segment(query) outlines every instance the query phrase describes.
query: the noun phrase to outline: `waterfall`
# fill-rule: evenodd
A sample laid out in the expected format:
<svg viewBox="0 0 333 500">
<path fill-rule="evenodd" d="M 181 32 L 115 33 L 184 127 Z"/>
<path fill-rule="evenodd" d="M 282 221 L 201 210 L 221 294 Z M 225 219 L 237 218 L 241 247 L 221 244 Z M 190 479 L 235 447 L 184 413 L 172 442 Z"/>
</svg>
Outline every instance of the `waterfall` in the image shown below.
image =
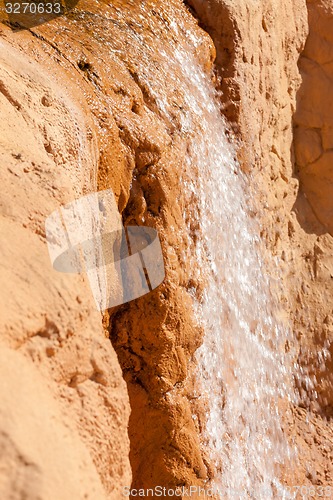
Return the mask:
<svg viewBox="0 0 333 500">
<path fill-rule="evenodd" d="M 184 99 L 181 129 L 187 140 L 187 153 L 185 170 L 183 176 L 190 207 L 184 213 L 190 228 L 198 226 L 194 245 L 190 236 L 188 258 L 192 260 L 194 269 L 198 269 L 196 278 L 205 280 L 203 297 L 195 302 L 196 317 L 199 325 L 204 327 L 204 341 L 196 354 L 198 395 L 207 409 L 203 441 L 215 468 L 213 483 L 219 498 L 272 498 L 288 496 L 278 478 L 278 466 L 290 459 L 291 451 L 281 429 L 281 419 L 278 408 L 280 399 L 293 398 L 292 359 L 284 350 L 290 332 L 276 320 L 280 306 L 271 290 L 275 280 L 265 270 L 265 252 L 260 241 L 258 224 L 250 214 L 251 202 L 250 178 L 243 175 L 235 158 L 235 152 L 226 135 L 226 125 L 221 115 L 218 98 L 211 81 L 198 64 L 193 49 L 198 42 L 194 39 L 174 48 L 172 57 L 165 51 L 165 67 Z M 156 80 L 151 88 L 161 113 L 172 122 L 172 111 L 162 92 L 158 92 Z M 173 26 L 178 39 L 184 36 L 179 27 Z M 271 262 L 272 266 L 278 274 L 278 262 Z"/>
<path fill-rule="evenodd" d="M 146 13 L 143 5 L 139 23 L 133 27 L 122 24 L 121 16 L 113 29 L 119 29 L 119 36 L 111 43 L 102 30 L 98 33 L 99 41 L 110 45 L 110 53 L 120 54 L 126 62 L 126 51 L 131 50 L 131 60 L 139 60 L 140 75 L 134 75 L 149 98 L 149 106 L 163 120 L 173 139 L 183 146 L 185 153 L 180 191 L 185 193 L 186 201 L 183 215 L 188 224 L 187 251 L 182 258 L 191 264 L 194 312 L 197 323 L 204 331 L 203 343 L 195 355 L 197 395 L 206 411 L 202 424 L 202 443 L 214 468 L 211 485 L 219 491 L 217 498 L 273 498 L 287 496 L 279 480 L 279 464 L 287 463 L 291 453 L 281 427 L 279 401 L 293 399 L 292 358 L 284 349 L 290 332 L 277 320 L 279 305 L 272 288 L 276 284 L 265 268 L 267 257 L 259 236 L 259 226 L 252 214 L 251 179 L 243 174 L 235 157 L 235 149 L 228 139 L 227 126 L 221 114 L 219 99 L 210 76 L 205 72 L 196 56 L 202 42 L 187 28 L 186 20 L 179 19 L 177 24 L 171 14 L 164 17 Z M 149 37 L 161 36 L 158 58 L 154 52 L 154 43 L 149 44 Z M 271 257 L 270 267 L 278 274 L 278 262 L 273 262 Z M 203 293 L 198 292 L 198 283 L 202 283 Z"/>
</svg>

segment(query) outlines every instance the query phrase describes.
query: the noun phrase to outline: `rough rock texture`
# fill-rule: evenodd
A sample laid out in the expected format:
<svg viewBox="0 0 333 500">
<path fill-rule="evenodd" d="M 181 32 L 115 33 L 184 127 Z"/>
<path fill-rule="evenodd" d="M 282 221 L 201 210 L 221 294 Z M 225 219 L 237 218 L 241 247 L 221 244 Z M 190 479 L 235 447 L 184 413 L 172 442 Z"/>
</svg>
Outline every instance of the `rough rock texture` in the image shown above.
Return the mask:
<svg viewBox="0 0 333 500">
<path fill-rule="evenodd" d="M 38 40 L 28 33 L 14 34 L 7 28 L 2 28 L 0 70 L 1 132 L 1 192 L 0 196 L 1 226 L 0 252 L 1 298 L 1 323 L 0 497 L 4 499 L 88 499 L 119 498 L 121 487 L 131 481 L 127 428 L 129 405 L 126 387 L 116 355 L 104 333 L 100 313 L 96 310 L 88 283 L 82 275 L 63 275 L 52 270 L 46 245 L 44 223 L 47 216 L 59 206 L 96 188 L 98 151 L 95 126 L 87 108 L 81 85 L 74 84 L 55 59 L 49 58 Z"/>
<path fill-rule="evenodd" d="M 237 2 L 226 0 L 189 0 L 188 3 L 204 28 L 212 35 L 217 51 L 217 73 L 221 78 L 222 98 L 224 113 L 234 124 L 234 130 L 243 142 L 239 150 L 239 157 L 244 169 L 249 173 L 249 189 L 257 203 L 257 215 L 263 228 L 261 234 L 270 252 L 278 258 L 282 286 L 279 292 L 280 300 L 292 326 L 293 344 L 285 348 L 293 349 L 302 369 L 295 374 L 300 395 L 299 405 L 290 409 L 285 407 L 285 430 L 298 445 L 300 462 L 295 471 L 285 471 L 285 479 L 289 485 L 299 484 L 332 485 L 333 437 L 331 422 L 325 419 L 332 417 L 333 389 L 332 341 L 333 241 L 330 234 L 332 226 L 332 169 L 330 162 L 332 134 L 332 117 L 330 112 L 332 88 L 332 4 L 331 0 L 315 1 L 287 1 Z"/>
<path fill-rule="evenodd" d="M 3 283 L 9 283 L 3 291 L 3 341 L 28 359 L 32 371 L 37 369 L 64 421 L 81 439 L 91 463 L 87 465 L 90 475 L 95 474 L 96 486 L 84 468 L 76 481 L 91 485 L 88 498 L 118 497 L 122 486 L 130 485 L 127 436 L 128 400 L 114 351 L 103 335 L 102 318 L 94 309 L 90 291 L 83 277 L 58 274 L 50 267 L 45 241 L 44 220 L 58 206 L 97 189 L 112 188 L 125 224 L 147 224 L 158 228 L 165 256 L 166 283 L 149 295 L 104 314 L 103 325 L 117 351 L 127 386 L 132 410 L 128 430 L 131 443 L 130 457 L 134 487 L 168 486 L 202 483 L 207 475 L 185 383 L 189 359 L 200 343 L 200 333 L 191 322 L 191 299 L 187 289 L 195 286 L 186 278 L 186 256 L 181 253 L 185 236 L 184 200 L 179 192 L 181 168 L 186 152 L 186 140 L 181 135 L 182 103 L 184 98 L 175 88 L 158 53 L 161 46 L 170 51 L 187 40 L 187 33 L 193 33 L 197 43 L 192 48 L 204 68 L 210 72 L 214 53 L 212 42 L 180 1 L 152 2 L 146 10 L 139 3 L 115 2 L 111 5 L 85 1 L 67 18 L 59 18 L 28 31 L 14 31 L 3 25 L 1 29 L 1 42 L 5 59 L 1 64 L 2 79 L 1 94 L 7 119 L 3 121 L 2 202 L 3 217 L 2 228 L 9 236 L 1 241 Z M 174 105 L 174 128 L 162 120 L 146 78 L 146 71 L 161 80 L 161 90 Z M 181 23 L 181 39 L 172 35 L 171 22 Z M 40 455 L 36 460 L 36 468 L 49 462 Z M 37 409 L 45 404 L 36 395 L 34 401 Z M 67 487 L 72 498 L 84 498 L 83 494 L 75 494 Z M 54 496 L 64 497 L 55 489 Z M 22 429 L 27 425 L 22 415 Z M 68 468 L 68 477 L 75 474 Z"/>
</svg>

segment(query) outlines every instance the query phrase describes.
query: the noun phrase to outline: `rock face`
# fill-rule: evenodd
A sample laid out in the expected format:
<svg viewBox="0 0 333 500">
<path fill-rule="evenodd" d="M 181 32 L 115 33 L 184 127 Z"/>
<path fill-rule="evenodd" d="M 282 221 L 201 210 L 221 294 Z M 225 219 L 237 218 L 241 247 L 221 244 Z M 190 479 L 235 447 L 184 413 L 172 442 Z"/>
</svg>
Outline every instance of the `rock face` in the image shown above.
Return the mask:
<svg viewBox="0 0 333 500">
<path fill-rule="evenodd" d="M 297 95 L 297 106 L 294 118 L 294 145 L 296 164 L 295 172 L 300 178 L 300 188 L 294 208 L 302 230 L 299 234 L 299 249 L 303 249 L 303 265 L 300 274 L 300 284 L 295 295 L 295 308 L 297 312 L 294 316 L 296 334 L 300 345 L 300 362 L 304 372 L 312 380 L 311 385 L 303 382 L 301 390 L 303 396 L 304 406 L 311 407 L 315 416 L 316 429 L 306 429 L 304 439 L 306 443 L 305 449 L 311 448 L 304 453 L 312 457 L 311 473 L 313 482 L 332 483 L 333 469 L 332 429 L 330 424 L 333 414 L 333 366 L 332 362 L 333 348 L 332 313 L 333 268 L 332 209 L 332 190 L 333 172 L 330 164 L 332 136 L 332 118 L 328 112 L 332 102 L 328 97 L 333 89 L 331 60 L 329 55 L 333 49 L 333 42 L 331 30 L 333 11 L 332 1 L 308 1 L 309 35 L 299 61 L 299 66 L 302 82 Z M 322 467 L 315 469 L 314 460 L 322 462 Z M 318 458 L 322 451 L 327 459 Z"/>
<path fill-rule="evenodd" d="M 333 416 L 332 362 L 332 252 L 331 148 L 333 124 L 330 116 L 332 3 L 328 0 L 308 1 L 309 23 L 305 1 L 279 0 L 188 0 L 186 8 L 180 0 L 141 2 L 114 1 L 111 5 L 84 0 L 70 14 L 29 30 L 15 31 L 1 24 L 0 86 L 1 122 L 1 188 L 0 201 L 2 237 L 0 241 L 1 307 L 1 449 L 0 498 L 120 498 L 123 486 L 145 487 L 204 484 L 211 470 L 200 445 L 199 429 L 191 415 L 191 359 L 202 338 L 192 318 L 190 290 L 201 286 L 186 279 L 184 196 L 179 188 L 187 144 L 186 136 L 180 132 L 185 98 L 165 69 L 165 59 L 186 42 L 209 74 L 216 54 L 216 83 L 222 91 L 223 110 L 242 146 L 238 150 L 241 166 L 249 174 L 249 190 L 254 196 L 266 246 L 279 261 L 282 282 L 280 300 L 294 333 L 294 344 L 290 346 L 301 365 L 302 374 L 296 373 L 301 399 L 297 407 L 284 402 L 286 432 L 299 446 L 299 470 L 280 472 L 288 484 L 332 484 L 332 428 L 326 419 Z M 101 315 L 95 308 L 86 277 L 53 272 L 46 249 L 44 220 L 54 209 L 85 194 L 108 188 L 113 189 L 124 224 L 142 224 L 158 228 L 165 258 L 166 279 L 163 285 L 147 296 Z M 172 125 L 164 119 L 149 81 L 153 74 L 161 95 L 172 104 Z"/>
<path fill-rule="evenodd" d="M 121 3 L 110 6 L 86 2 L 68 18 L 60 18 L 28 31 L 13 32 L 6 26 L 1 27 L 1 43 L 3 48 L 1 96 L 7 119 L 2 122 L 2 141 L 3 159 L 2 226 L 8 237 L 1 242 L 3 282 L 8 284 L 3 297 L 2 331 L 4 344 L 24 356 L 28 369 L 45 381 L 45 390 L 39 397 L 50 399 L 63 427 L 70 426 L 80 445 L 73 444 L 73 453 L 83 449 L 77 467 L 80 474 L 74 482 L 82 486 L 83 493 L 75 493 L 64 484 L 69 496 L 76 498 L 120 497 L 121 488 L 130 485 L 129 458 L 135 487 L 202 483 L 207 474 L 188 396 L 190 389 L 185 385 L 188 361 L 200 342 L 200 333 L 191 320 L 191 300 L 187 289 L 195 286 L 187 280 L 185 256 L 181 254 L 184 244 L 183 198 L 179 190 L 182 163 L 186 153 L 186 139 L 181 136 L 182 104 L 185 97 L 178 92 L 168 75 L 159 52 L 161 46 L 170 51 L 186 40 L 188 32 L 195 35 L 196 45 L 192 47 L 204 69 L 210 72 L 214 55 L 213 43 L 180 1 L 175 1 L 166 6 L 157 1 L 153 10 Z M 146 297 L 109 311 L 103 318 L 94 308 L 90 290 L 84 277 L 59 274 L 52 270 L 47 253 L 44 225 L 45 218 L 56 208 L 85 194 L 108 188 L 113 189 L 124 224 L 144 224 L 158 228 L 165 256 L 166 278 L 164 285 Z M 161 81 L 161 90 L 173 104 L 174 129 L 162 119 L 148 84 L 147 71 Z M 47 471 L 45 455 L 36 455 L 33 463 L 47 483 L 51 470 Z M 181 38 L 179 42 L 172 34 L 172 21 L 181 22 Z M 129 410 L 128 395 L 132 410 L 128 430 L 131 446 L 129 454 L 127 430 Z M 110 337 L 123 371 L 122 378 L 115 352 L 105 335 Z M 66 465 L 66 478 L 74 477 L 74 472 Z M 47 404 L 35 396 L 37 409 Z M 40 491 L 41 498 L 49 498 L 49 491 Z M 22 416 L 22 428 L 31 426 Z M 54 497 L 63 497 L 54 486 Z M 4 430 L 11 440 L 11 433 L 4 423 Z M 10 484 L 2 496 L 9 496 Z M 18 436 L 15 450 L 21 446 Z"/>
<path fill-rule="evenodd" d="M 44 219 L 57 207 L 88 191 L 96 189 L 98 154 L 96 132 L 83 95 L 57 63 L 45 53 L 38 42 L 29 47 L 32 35 L 23 32 L 19 38 L 3 27 L 1 43 L 1 190 L 1 267 L 1 402 L 0 417 L 1 439 L 1 467 L 0 498 L 119 498 L 120 488 L 130 482 L 129 443 L 127 432 L 129 405 L 126 387 L 116 355 L 104 333 L 100 315 L 95 308 L 86 278 L 78 275 L 63 275 L 52 270 L 45 241 Z"/>
<path fill-rule="evenodd" d="M 294 119 L 295 129 L 295 151 L 297 167 L 303 191 L 309 202 L 316 216 L 327 231 L 333 234 L 333 203 L 332 196 L 333 188 L 332 184 L 333 174 L 332 158 L 333 140 L 333 125 L 332 102 L 330 98 L 333 88 L 333 36 L 331 28 L 333 20 L 333 7 L 332 2 L 324 1 L 311 1 L 308 6 L 310 32 L 303 52 L 299 62 L 299 67 L 302 78 L 302 83 L 298 96 L 298 104 Z"/>
</svg>

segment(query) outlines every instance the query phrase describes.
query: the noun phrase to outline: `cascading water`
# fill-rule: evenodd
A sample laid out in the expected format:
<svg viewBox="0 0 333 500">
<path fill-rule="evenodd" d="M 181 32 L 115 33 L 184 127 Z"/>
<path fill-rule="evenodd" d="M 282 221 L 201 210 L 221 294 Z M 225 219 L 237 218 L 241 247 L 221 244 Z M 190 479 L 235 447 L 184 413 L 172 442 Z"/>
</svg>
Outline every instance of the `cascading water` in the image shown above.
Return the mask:
<svg viewBox="0 0 333 500">
<path fill-rule="evenodd" d="M 193 267 L 203 276 L 206 283 L 202 301 L 195 301 L 197 322 L 204 327 L 204 342 L 196 354 L 198 387 L 197 394 L 206 402 L 207 412 L 203 439 L 210 452 L 210 458 L 215 466 L 214 486 L 219 498 L 247 497 L 258 498 L 286 497 L 287 493 L 279 482 L 277 466 L 286 462 L 292 453 L 282 432 L 278 405 L 280 398 L 292 398 L 294 391 L 292 383 L 292 360 L 284 351 L 288 333 L 275 319 L 278 307 L 271 291 L 272 278 L 268 278 L 256 223 L 249 214 L 248 179 L 242 175 L 226 135 L 226 125 L 221 115 L 216 93 L 210 80 L 201 68 L 193 54 L 198 41 L 193 39 L 174 48 L 172 56 L 165 50 L 165 71 L 184 97 L 181 129 L 188 141 L 186 165 L 183 177 L 189 201 L 195 199 L 197 208 L 187 209 L 183 216 L 191 222 L 200 221 L 195 245 L 188 241 Z M 172 109 L 161 90 L 164 81 L 147 82 L 159 108 L 166 120 L 173 121 Z M 181 27 L 174 25 L 173 29 L 178 40 L 184 36 Z"/>
<path fill-rule="evenodd" d="M 189 225 L 187 237 L 188 251 L 183 257 L 191 261 L 193 272 L 193 283 L 204 280 L 203 297 L 199 301 L 193 292 L 195 312 L 198 324 L 204 328 L 204 342 L 196 353 L 197 371 L 197 395 L 202 399 L 207 410 L 202 439 L 214 468 L 213 486 L 219 490 L 217 498 L 273 498 L 286 496 L 279 479 L 278 465 L 287 462 L 291 452 L 282 431 L 278 405 L 281 398 L 293 398 L 292 362 L 285 352 L 285 344 L 289 333 L 275 321 L 278 306 L 271 292 L 271 281 L 266 271 L 256 223 L 249 213 L 249 181 L 240 170 L 226 135 L 226 125 L 221 115 L 217 96 L 212 81 L 202 68 L 195 56 L 201 41 L 187 31 L 185 22 L 174 23 L 170 14 L 168 22 L 159 15 L 147 15 L 142 4 L 143 12 L 140 23 L 130 26 L 122 24 L 120 16 L 117 27 L 122 45 L 110 41 L 103 31 L 103 20 L 99 32 L 94 25 L 94 36 L 110 46 L 110 52 L 121 53 L 122 59 L 126 60 L 126 50 L 131 50 L 131 58 L 140 60 L 140 85 L 149 96 L 150 104 L 163 120 L 169 130 L 176 130 L 187 150 L 183 174 L 183 188 L 188 201 L 184 216 Z M 157 63 L 155 55 L 147 40 L 168 29 L 168 44 L 161 44 Z M 168 97 L 173 94 L 178 98 L 176 116 L 175 105 Z"/>
</svg>

